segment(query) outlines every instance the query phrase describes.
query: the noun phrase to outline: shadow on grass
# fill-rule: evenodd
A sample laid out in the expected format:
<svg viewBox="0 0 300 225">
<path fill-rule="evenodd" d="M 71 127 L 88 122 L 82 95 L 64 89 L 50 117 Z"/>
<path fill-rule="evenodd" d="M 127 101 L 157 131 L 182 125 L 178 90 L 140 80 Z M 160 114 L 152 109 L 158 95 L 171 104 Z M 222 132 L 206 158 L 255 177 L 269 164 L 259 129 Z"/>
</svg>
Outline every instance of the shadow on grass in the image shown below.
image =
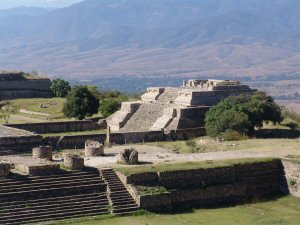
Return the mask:
<svg viewBox="0 0 300 225">
<path fill-rule="evenodd" d="M 255 137 L 260 138 L 291 138 L 291 139 L 295 138 L 299 138 L 300 136 L 300 130 L 296 130 L 280 129 L 264 129 L 256 131 L 255 136 Z"/>
<path fill-rule="evenodd" d="M 174 207 L 170 210 L 166 210 L 161 212 L 155 212 L 158 214 L 179 214 L 192 213 L 196 211 L 194 210 L 207 209 L 219 209 L 231 207 L 241 206 L 245 205 L 261 203 L 266 202 L 270 202 L 278 200 L 279 198 L 287 196 L 287 194 L 282 193 L 278 193 L 278 194 L 262 197 L 254 197 L 247 199 L 239 200 L 233 201 L 235 200 L 230 200 L 227 202 L 221 203 L 217 203 L 214 201 L 212 202 L 202 203 L 198 201 L 194 201 L 189 203 L 187 202 L 173 206 Z"/>
</svg>

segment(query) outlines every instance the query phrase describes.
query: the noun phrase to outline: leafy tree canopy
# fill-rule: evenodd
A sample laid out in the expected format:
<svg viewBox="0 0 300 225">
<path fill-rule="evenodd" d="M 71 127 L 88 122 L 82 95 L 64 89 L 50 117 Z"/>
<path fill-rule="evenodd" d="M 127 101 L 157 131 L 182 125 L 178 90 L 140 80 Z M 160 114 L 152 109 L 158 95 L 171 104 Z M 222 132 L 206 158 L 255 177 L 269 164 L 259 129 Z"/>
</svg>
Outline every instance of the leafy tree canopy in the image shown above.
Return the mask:
<svg viewBox="0 0 300 225">
<path fill-rule="evenodd" d="M 53 93 L 56 97 L 66 97 L 68 93 L 71 89 L 71 87 L 68 81 L 59 78 L 55 78 L 57 79 L 52 80 L 50 88 Z"/>
<path fill-rule="evenodd" d="M 93 95 L 86 86 L 74 86 L 71 90 L 67 97 L 66 103 L 64 104 L 63 111 L 64 115 L 70 118 L 74 118 L 83 119 L 87 116 L 91 116 L 98 113 L 98 109 L 100 104 L 98 98 Z"/>
<path fill-rule="evenodd" d="M 268 123 L 269 122 L 277 123 L 282 122 L 281 109 L 274 101 L 272 97 L 268 96 L 263 92 L 257 92 L 252 95 L 244 95 L 229 97 L 210 109 L 206 115 L 206 131 L 209 136 L 216 137 L 221 134 L 227 131 L 236 131 L 240 133 L 249 135 L 253 133 L 256 127 L 261 128 L 264 122 Z"/>
</svg>

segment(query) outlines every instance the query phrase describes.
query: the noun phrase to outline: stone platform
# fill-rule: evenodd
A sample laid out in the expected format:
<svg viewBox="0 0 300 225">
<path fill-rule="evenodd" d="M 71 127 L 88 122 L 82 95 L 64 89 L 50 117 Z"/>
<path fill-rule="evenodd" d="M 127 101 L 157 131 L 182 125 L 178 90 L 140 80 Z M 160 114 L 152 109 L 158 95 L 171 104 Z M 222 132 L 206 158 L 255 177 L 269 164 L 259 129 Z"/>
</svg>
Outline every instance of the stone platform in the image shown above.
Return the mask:
<svg viewBox="0 0 300 225">
<path fill-rule="evenodd" d="M 0 125 L 0 154 L 3 155 L 21 151 L 31 151 L 32 147 L 35 147 L 40 145 L 42 141 L 42 137 L 41 136 L 31 132 L 19 129 L 4 126 Z"/>
<path fill-rule="evenodd" d="M 35 159 L 29 156 L 2 156 L 1 158 L 0 156 L 0 161 L 6 161 L 10 162 L 14 164 L 14 168 L 22 173 L 24 173 L 30 175 L 44 175 L 55 174 L 60 172 L 60 164 L 53 162 L 47 160 Z"/>
</svg>

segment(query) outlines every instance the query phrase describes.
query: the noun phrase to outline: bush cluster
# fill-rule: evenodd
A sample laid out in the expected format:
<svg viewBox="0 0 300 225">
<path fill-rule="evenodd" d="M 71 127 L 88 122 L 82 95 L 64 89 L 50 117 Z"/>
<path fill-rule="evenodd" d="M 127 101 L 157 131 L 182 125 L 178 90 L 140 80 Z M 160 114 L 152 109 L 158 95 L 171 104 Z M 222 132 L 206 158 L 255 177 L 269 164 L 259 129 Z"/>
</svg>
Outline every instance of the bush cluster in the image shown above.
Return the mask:
<svg viewBox="0 0 300 225">
<path fill-rule="evenodd" d="M 226 140 L 238 140 L 246 138 L 246 136 L 250 135 L 254 133 L 255 127 L 260 128 L 262 127 L 264 122 L 266 123 L 271 122 L 276 123 L 280 123 L 282 120 L 281 109 L 274 101 L 272 97 L 268 96 L 263 92 L 256 92 L 252 95 L 246 95 L 234 96 L 227 98 L 210 109 L 206 115 L 205 121 L 206 123 L 206 131 L 209 136 L 222 138 Z"/>
</svg>

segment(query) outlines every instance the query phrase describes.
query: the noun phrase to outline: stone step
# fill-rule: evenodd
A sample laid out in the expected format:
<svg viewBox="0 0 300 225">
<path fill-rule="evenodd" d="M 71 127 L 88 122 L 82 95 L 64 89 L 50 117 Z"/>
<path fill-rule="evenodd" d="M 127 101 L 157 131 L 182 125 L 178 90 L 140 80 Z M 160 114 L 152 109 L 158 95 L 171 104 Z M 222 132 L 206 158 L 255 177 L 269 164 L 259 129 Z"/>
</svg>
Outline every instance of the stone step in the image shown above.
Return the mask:
<svg viewBox="0 0 300 225">
<path fill-rule="evenodd" d="M 100 184 L 99 182 L 94 180 L 88 181 L 83 180 L 80 182 L 76 181 L 68 182 L 63 182 L 45 185 L 41 185 L 37 184 L 33 185 L 29 185 L 11 186 L 13 187 L 8 186 L 6 190 L 5 188 L 0 188 L 0 196 L 11 192 L 21 192 L 39 189 L 45 189 L 43 188 L 49 189 L 62 187 L 66 187 L 66 186 L 70 187 L 77 186 L 80 184 L 81 186 L 86 185 L 90 185 L 95 184 L 99 185 Z M 8 193 L 7 190 L 8 189 L 9 189 Z"/>
<path fill-rule="evenodd" d="M 105 209 L 86 209 L 72 210 L 65 212 L 48 212 L 47 214 L 37 215 L 16 216 L 15 218 L 0 218 L 0 224 L 14 224 L 14 225 L 18 224 L 22 224 L 30 222 L 30 223 L 35 222 L 50 221 L 55 220 L 59 220 L 84 216 L 93 215 L 97 215 L 108 214 L 108 212 L 107 208 Z"/>
<path fill-rule="evenodd" d="M 95 204 L 99 205 L 107 204 L 108 202 L 107 196 L 104 197 L 106 198 L 94 197 L 94 199 L 85 199 L 87 200 L 79 199 L 75 199 L 59 200 L 55 198 L 56 202 L 50 201 L 46 199 L 39 199 L 39 201 L 33 202 L 28 201 L 27 203 L 21 202 L 14 202 L 14 204 L 8 203 L 9 205 L 0 208 L 0 213 L 2 213 L 6 211 L 15 210 L 16 210 L 29 207 L 31 209 L 44 207 L 43 208 L 49 208 L 65 206 L 72 205 L 72 206 L 82 204 L 91 204 L 91 205 Z"/>
<path fill-rule="evenodd" d="M 110 198 L 112 202 L 113 203 L 119 201 L 134 201 L 132 197 L 130 196 L 119 196 L 117 197 L 112 197 Z"/>
<path fill-rule="evenodd" d="M 42 176 L 38 176 L 20 175 L 11 175 L 5 178 L 0 178 L 1 183 L 2 182 L 9 179 L 13 180 L 17 179 L 18 180 L 29 180 L 27 179 L 34 180 L 47 180 L 53 178 L 69 177 L 73 177 L 89 175 L 99 176 L 100 175 L 98 171 L 96 170 L 93 170 L 89 171 L 80 171 L 64 172 L 56 174 Z"/>
<path fill-rule="evenodd" d="M 43 201 L 50 202 L 59 202 L 57 201 L 63 202 L 67 202 L 71 200 L 77 200 L 75 201 L 94 199 L 95 197 L 98 199 L 107 198 L 107 196 L 105 192 L 94 192 L 96 193 L 81 194 L 65 196 L 57 197 L 43 198 Z M 41 204 L 40 199 L 36 199 L 35 197 L 35 199 L 31 199 L 14 201 L 4 202 L 0 202 L 0 209 L 3 207 L 8 207 L 11 205 L 18 204 L 20 205 L 25 204 L 23 205 L 30 204 Z"/>
<path fill-rule="evenodd" d="M 99 191 L 104 189 L 105 187 L 104 185 L 100 184 L 84 185 L 78 184 L 77 186 L 65 187 L 54 188 L 48 189 L 39 189 L 27 191 L 15 192 L 10 192 L 3 194 L 0 195 L 0 199 L 10 199 L 15 198 L 20 199 L 21 197 L 25 198 L 23 197 L 33 196 L 33 197 L 39 194 L 39 195 L 48 196 L 54 196 L 58 193 L 62 192 L 75 193 L 86 193 L 85 191 L 97 190 L 98 189 Z"/>
<path fill-rule="evenodd" d="M 133 207 L 127 207 L 129 208 L 124 207 L 116 209 L 113 209 L 113 212 L 114 214 L 117 213 L 119 214 L 124 213 L 134 212 L 139 210 L 139 207 L 137 206 Z"/>
<path fill-rule="evenodd" d="M 11 208 L 7 210 L 0 210 L 0 217 L 3 218 L 6 216 L 10 216 L 29 214 L 33 215 L 34 214 L 40 214 L 51 211 L 51 212 L 56 211 L 64 212 L 64 211 L 77 209 L 92 208 L 107 208 L 108 204 L 108 201 L 104 202 L 95 202 L 94 203 L 90 202 L 71 202 L 68 204 L 55 204 L 38 206 L 19 208 L 21 207 Z"/>
<path fill-rule="evenodd" d="M 114 202 L 120 203 L 125 202 L 131 204 L 131 203 L 135 203 L 135 202 L 133 198 L 122 198 L 118 199 L 114 199 Z"/>
<path fill-rule="evenodd" d="M 14 190 L 23 190 L 38 187 L 50 187 L 55 186 L 64 185 L 68 184 L 70 186 L 73 184 L 78 184 L 78 182 L 87 184 L 92 183 L 100 183 L 104 184 L 104 183 L 101 179 L 97 178 L 80 179 L 78 178 L 79 179 L 66 180 L 54 181 L 50 183 L 46 182 L 44 183 L 24 183 L 9 185 L 4 185 L 0 186 L 0 194 L 2 191 L 6 191 L 7 189 Z"/>
<path fill-rule="evenodd" d="M 31 179 L 31 177 L 26 178 L 22 179 L 17 178 L 15 179 L 8 179 L 10 178 L 0 180 L 0 186 L 14 184 L 14 183 L 18 184 L 35 183 L 42 183 L 46 182 L 48 183 L 58 181 L 74 179 L 80 179 L 78 178 L 85 179 L 89 179 L 93 178 L 96 179 L 96 178 L 100 179 L 102 178 L 98 175 L 90 174 L 84 174 L 86 175 L 74 176 L 68 176 L 50 177 L 46 179 Z"/>
<path fill-rule="evenodd" d="M 133 207 L 137 207 L 137 204 L 133 203 L 119 202 L 114 202 L 113 204 L 113 208 L 115 209 L 126 208 Z"/>
</svg>

